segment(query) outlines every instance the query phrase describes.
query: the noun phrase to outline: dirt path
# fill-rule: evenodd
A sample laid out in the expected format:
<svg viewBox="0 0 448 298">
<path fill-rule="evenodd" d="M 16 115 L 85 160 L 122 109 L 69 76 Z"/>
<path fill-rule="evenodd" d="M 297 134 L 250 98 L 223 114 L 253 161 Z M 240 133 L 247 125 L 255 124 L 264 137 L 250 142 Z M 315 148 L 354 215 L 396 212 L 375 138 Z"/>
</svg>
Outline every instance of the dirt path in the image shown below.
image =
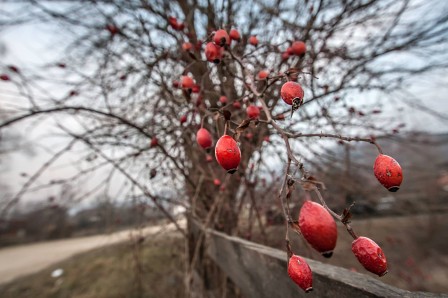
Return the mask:
<svg viewBox="0 0 448 298">
<path fill-rule="evenodd" d="M 129 240 L 132 235 L 137 235 L 137 230 L 127 230 L 110 234 L 85 237 L 53 241 L 43 242 L 35 244 L 17 246 L 0 249 L 0 284 L 11 281 L 17 277 L 37 272 L 51 265 L 61 261 L 79 253 L 103 246 L 109 245 L 124 241 Z M 168 225 L 147 227 L 140 231 L 144 235 L 148 235 L 172 230 L 176 229 L 172 223 Z M 180 226 L 185 226 L 185 222 L 180 222 Z"/>
</svg>

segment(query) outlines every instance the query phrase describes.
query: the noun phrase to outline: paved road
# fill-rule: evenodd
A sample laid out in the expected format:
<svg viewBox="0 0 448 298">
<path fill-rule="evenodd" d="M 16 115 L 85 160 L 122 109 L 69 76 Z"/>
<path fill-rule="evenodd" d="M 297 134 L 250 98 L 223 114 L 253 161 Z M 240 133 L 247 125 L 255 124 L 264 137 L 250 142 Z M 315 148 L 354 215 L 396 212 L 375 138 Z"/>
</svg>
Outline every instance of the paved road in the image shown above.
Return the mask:
<svg viewBox="0 0 448 298">
<path fill-rule="evenodd" d="M 8 282 L 20 276 L 37 272 L 53 264 L 61 261 L 79 253 L 103 246 L 109 245 L 127 240 L 138 232 L 134 230 L 127 230 L 110 234 L 76 238 L 70 239 L 42 242 L 34 244 L 16 246 L 0 249 L 0 284 Z M 176 229 L 173 224 L 143 228 L 142 233 L 146 235 L 169 231 Z M 185 222 L 180 222 L 181 227 L 185 225 Z"/>
</svg>

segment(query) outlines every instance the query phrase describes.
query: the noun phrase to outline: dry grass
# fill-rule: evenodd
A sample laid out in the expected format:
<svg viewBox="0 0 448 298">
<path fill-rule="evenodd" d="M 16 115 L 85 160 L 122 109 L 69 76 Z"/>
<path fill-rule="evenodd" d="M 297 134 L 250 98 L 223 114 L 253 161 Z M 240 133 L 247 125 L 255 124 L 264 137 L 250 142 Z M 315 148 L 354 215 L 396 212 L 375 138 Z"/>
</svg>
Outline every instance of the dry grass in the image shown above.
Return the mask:
<svg viewBox="0 0 448 298">
<path fill-rule="evenodd" d="M 179 297 L 183 295 L 183 240 L 175 235 L 165 236 L 145 241 L 139 245 L 128 243 L 97 249 L 74 257 L 33 275 L 24 277 L 5 285 L 0 288 L 1 297 L 5 298 L 30 297 L 57 297 L 98 298 L 105 297 L 109 298 L 116 297 Z M 51 272 L 57 268 L 62 268 L 64 272 L 63 276 L 57 279 L 51 277 Z M 136 263 L 136 256 L 140 261 L 140 270 Z"/>
<path fill-rule="evenodd" d="M 184 262 L 183 258 L 184 246 L 183 239 L 165 235 L 154 239 L 149 239 L 141 244 L 141 249 L 136 250 L 134 246 L 127 243 L 99 249 L 77 256 L 36 274 L 19 279 L 0 288 L 0 297 L 86 297 L 182 297 L 184 288 L 183 284 Z M 358 234 L 372 238 L 383 248 L 388 259 L 389 273 L 380 279 L 384 282 L 408 290 L 441 293 L 448 292 L 448 239 L 446 235 L 448 228 L 448 214 L 435 214 L 400 217 L 377 218 L 353 221 L 353 226 Z M 296 235 L 291 234 L 294 244 L 294 249 L 296 253 L 327 263 L 348 268 L 366 274 L 370 274 L 362 268 L 353 255 L 350 248 L 352 240 L 343 227 L 339 226 L 339 240 L 332 259 L 325 259 L 311 249 Z M 274 247 L 284 250 L 284 226 L 272 226 L 267 229 L 268 241 Z M 65 272 L 62 278 L 56 280 L 49 275 L 55 268 L 63 268 Z M 141 261 L 141 274 L 137 274 L 135 258 L 137 250 L 137 255 Z M 257 233 L 253 233 L 256 242 L 261 240 Z M 140 277 L 140 289 L 138 282 Z"/>
</svg>

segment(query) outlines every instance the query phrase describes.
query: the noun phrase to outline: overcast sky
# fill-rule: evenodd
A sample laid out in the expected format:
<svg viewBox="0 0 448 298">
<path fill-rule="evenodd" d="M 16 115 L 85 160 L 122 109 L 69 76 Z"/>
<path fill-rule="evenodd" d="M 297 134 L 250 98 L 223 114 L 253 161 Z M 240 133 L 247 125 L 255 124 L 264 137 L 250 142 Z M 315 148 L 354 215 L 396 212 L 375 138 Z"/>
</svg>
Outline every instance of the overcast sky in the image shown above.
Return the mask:
<svg viewBox="0 0 448 298">
<path fill-rule="evenodd" d="M 48 62 L 61 55 L 57 50 L 61 40 L 57 38 L 44 26 L 33 25 L 14 28 L 0 32 L 0 42 L 6 46 L 6 52 L 1 58 L 5 65 L 12 64 L 24 70 L 31 70 Z M 48 122 L 33 128 L 29 121 L 14 126 L 15 130 L 25 136 L 26 146 L 31 146 L 34 154 L 24 154 L 24 151 L 15 152 L 2 162 L 0 177 L 1 184 L 6 184 L 12 192 L 17 191 L 27 179 L 20 176 L 21 172 L 32 173 L 36 170 L 50 157 L 50 153 L 54 153 L 56 148 L 62 146 L 63 142 L 60 138 L 50 137 L 51 133 L 58 131 Z M 448 70 L 441 70 L 437 74 L 419 78 L 418 82 L 410 91 L 416 94 L 425 105 L 448 117 Z M 443 133 L 448 132 L 448 121 L 432 117 L 426 113 L 414 108 L 400 115 L 407 125 L 407 130 L 423 130 L 435 133 Z M 79 157 L 75 153 L 67 155 L 58 162 L 56 168 L 47 172 L 38 182 L 42 182 L 68 175 L 76 172 L 70 164 Z M 0 82 L 0 106 L 20 104 L 21 99 L 10 95 L 8 83 Z M 48 189 L 36 194 L 28 195 L 27 198 L 39 198 L 57 195 L 57 190 Z M 83 187 L 90 188 L 89 183 Z"/>
</svg>

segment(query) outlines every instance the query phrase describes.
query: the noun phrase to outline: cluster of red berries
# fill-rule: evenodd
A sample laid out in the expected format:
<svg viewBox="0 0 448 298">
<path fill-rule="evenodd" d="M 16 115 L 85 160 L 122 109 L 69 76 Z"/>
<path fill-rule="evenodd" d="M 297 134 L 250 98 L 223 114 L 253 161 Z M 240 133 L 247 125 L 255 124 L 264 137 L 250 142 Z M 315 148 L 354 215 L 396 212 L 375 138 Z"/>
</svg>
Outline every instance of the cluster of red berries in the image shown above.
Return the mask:
<svg viewBox="0 0 448 298">
<path fill-rule="evenodd" d="M 301 208 L 298 220 L 298 227 L 305 240 L 317 251 L 327 258 L 331 257 L 336 246 L 338 236 L 336 223 L 329 211 L 318 203 L 306 201 Z M 387 274 L 387 261 L 382 249 L 370 238 L 353 236 L 357 238 L 352 242 L 352 252 L 358 260 L 367 270 L 380 276 Z M 394 159 L 386 155 L 380 154 L 377 158 L 374 165 L 374 173 L 379 182 L 390 191 L 398 191 L 403 178 L 401 168 Z M 233 137 L 225 134 L 215 144 L 215 157 L 219 165 L 229 173 L 234 173 L 238 168 L 241 158 L 241 150 Z M 232 41 L 241 41 L 240 33 L 234 28 L 229 33 L 223 29 L 219 29 L 214 33 L 211 41 L 205 45 L 205 56 L 208 62 L 220 63 L 223 58 L 226 49 L 230 47 Z M 292 280 L 306 292 L 312 291 L 312 272 L 305 259 L 292 253 L 288 265 L 288 273 Z M 284 102 L 292 107 L 292 113 L 303 104 L 304 96 L 304 91 L 301 85 L 296 82 L 297 77 L 289 76 L 290 80 L 282 85 L 280 92 L 281 97 Z M 196 140 L 199 146 L 205 150 L 209 150 L 213 145 L 212 134 L 206 129 L 202 127 L 196 132 Z M 284 60 L 292 55 L 303 57 L 306 52 L 306 44 L 302 41 L 296 41 L 281 55 Z M 174 86 L 189 90 L 194 93 L 199 93 L 200 89 L 191 76 L 183 75 L 180 82 L 173 82 Z M 260 107 L 254 104 L 249 104 L 246 109 L 248 119 L 258 119 L 260 115 Z M 184 25 L 171 16 L 168 21 L 173 29 L 182 31 Z M 256 79 L 261 81 L 269 79 L 269 73 L 266 69 L 258 72 Z M 182 44 L 183 51 L 191 51 L 194 46 L 189 41 Z M 249 45 L 258 46 L 258 40 L 256 36 L 251 36 L 248 40 Z M 220 105 L 227 105 L 229 100 L 223 94 L 219 99 Z M 239 100 L 232 103 L 234 109 L 240 109 L 242 104 Z M 213 184 L 222 188 L 220 179 L 214 178 Z M 213 159 L 210 154 L 206 154 L 206 161 L 212 163 Z M 183 115 L 180 119 L 181 125 L 187 121 L 187 116 Z M 151 147 L 157 146 L 157 139 L 152 139 Z M 278 120 L 284 119 L 284 114 L 274 117 Z M 246 139 L 252 139 L 252 133 L 246 133 Z M 202 102 L 199 98 L 197 104 Z M 265 141 L 269 142 L 269 138 Z"/>
<path fill-rule="evenodd" d="M 299 216 L 299 224 L 300 232 L 308 243 L 325 257 L 331 257 L 337 241 L 337 229 L 335 221 L 331 215 L 322 205 L 310 201 L 306 201 L 301 208 Z M 387 272 L 387 263 L 386 258 L 381 248 L 372 240 L 366 237 L 357 237 L 352 243 L 352 252 L 365 269 L 379 276 L 384 276 Z M 288 271 L 290 278 L 306 292 L 312 290 L 312 272 L 306 260 L 294 254 L 289 260 Z"/>
<path fill-rule="evenodd" d="M 329 212 L 321 205 L 317 203 L 306 201 L 301 208 L 299 216 L 299 228 L 302 235 L 308 243 L 325 257 L 331 257 L 337 241 L 337 230 L 335 221 Z M 357 259 L 365 269 L 379 276 L 384 276 L 387 272 L 387 261 L 384 253 L 380 247 L 372 240 L 366 237 L 357 237 L 352 243 L 352 251 Z M 383 154 L 379 154 L 374 163 L 374 174 L 380 183 L 389 191 L 394 192 L 398 190 L 402 182 L 403 178 L 402 169 L 396 160 L 389 156 Z M 312 273 L 308 265 L 304 259 L 298 256 L 294 255 L 289 259 L 288 273 L 292 280 L 308 293 L 312 288 Z"/>
<path fill-rule="evenodd" d="M 179 21 L 174 17 L 170 16 L 169 18 L 168 16 L 168 22 L 169 24 L 174 30 L 179 31 L 183 31 L 185 27 L 185 24 L 181 22 L 177 22 Z"/>
<path fill-rule="evenodd" d="M 215 155 L 216 159 L 221 166 L 229 173 L 234 173 L 237 169 L 241 159 L 241 153 L 239 147 L 237 143 L 231 136 L 227 135 L 223 135 L 216 144 L 215 149 Z M 208 149 L 212 146 L 213 142 L 212 137 L 209 131 L 204 128 L 202 128 L 197 131 L 196 137 L 197 143 L 204 149 Z M 207 161 L 211 161 L 211 156 L 207 155 Z M 216 186 L 216 180 L 215 183 Z"/>
<path fill-rule="evenodd" d="M 290 56 L 296 55 L 297 56 L 301 56 L 305 55 L 306 51 L 306 44 L 302 41 L 294 41 L 290 47 L 288 47 L 286 51 L 282 53 L 282 58 L 283 60 L 287 60 Z"/>
</svg>

